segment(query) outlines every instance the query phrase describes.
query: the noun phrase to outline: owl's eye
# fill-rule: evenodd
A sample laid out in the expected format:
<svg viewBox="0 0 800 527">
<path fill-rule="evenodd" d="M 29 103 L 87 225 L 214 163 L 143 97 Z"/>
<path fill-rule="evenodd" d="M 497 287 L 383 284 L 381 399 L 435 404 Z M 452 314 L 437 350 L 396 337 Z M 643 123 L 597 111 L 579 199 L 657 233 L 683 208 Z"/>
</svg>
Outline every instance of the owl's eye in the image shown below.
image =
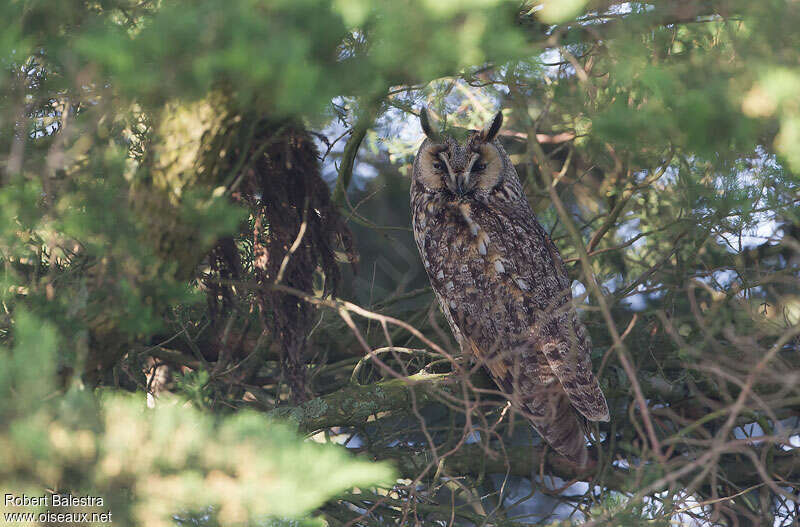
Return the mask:
<svg viewBox="0 0 800 527">
<path fill-rule="evenodd" d="M 443 163 L 438 162 L 434 162 L 436 163 L 433 163 L 433 168 L 440 171 L 444 169 L 444 167 Z"/>
<path fill-rule="evenodd" d="M 473 170 L 478 171 L 480 171 L 485 170 L 487 165 L 485 163 L 481 162 L 478 162 L 473 165 Z"/>
</svg>

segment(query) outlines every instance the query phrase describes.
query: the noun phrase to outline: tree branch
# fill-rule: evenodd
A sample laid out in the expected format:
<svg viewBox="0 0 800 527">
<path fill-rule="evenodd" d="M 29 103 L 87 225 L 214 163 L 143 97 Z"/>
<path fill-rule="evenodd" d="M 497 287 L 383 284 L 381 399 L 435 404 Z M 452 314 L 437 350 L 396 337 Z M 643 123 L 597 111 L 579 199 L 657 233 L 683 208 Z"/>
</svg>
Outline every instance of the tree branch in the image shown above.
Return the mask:
<svg viewBox="0 0 800 527">
<path fill-rule="evenodd" d="M 297 406 L 277 408 L 268 412 L 271 417 L 293 420 L 302 432 L 307 433 L 336 426 L 355 426 L 365 423 L 372 417 L 379 413 L 397 411 L 408 412 L 412 406 L 412 390 L 418 406 L 438 400 L 435 392 L 448 389 L 448 384 L 453 384 L 449 374 L 440 374 L 418 373 L 407 378 L 393 379 L 379 383 L 367 385 L 352 385 L 325 396 L 313 399 Z"/>
</svg>

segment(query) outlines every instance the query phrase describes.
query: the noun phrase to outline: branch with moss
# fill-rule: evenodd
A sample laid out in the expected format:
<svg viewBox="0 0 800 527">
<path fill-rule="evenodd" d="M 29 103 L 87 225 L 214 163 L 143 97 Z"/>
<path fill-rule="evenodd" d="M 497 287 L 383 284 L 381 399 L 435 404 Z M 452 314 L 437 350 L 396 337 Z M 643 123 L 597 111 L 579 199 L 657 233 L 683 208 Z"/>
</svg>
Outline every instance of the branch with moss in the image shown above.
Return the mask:
<svg viewBox="0 0 800 527">
<path fill-rule="evenodd" d="M 294 421 L 300 431 L 308 433 L 336 426 L 356 426 L 367 422 L 378 414 L 386 412 L 404 412 L 413 407 L 412 398 L 419 407 L 441 399 L 436 393 L 448 389 L 453 383 L 450 374 L 439 374 L 419 373 L 406 378 L 394 379 L 379 383 L 367 385 L 352 385 L 325 396 L 316 398 L 299 405 L 290 407 L 279 407 L 267 413 L 272 417 Z"/>
<path fill-rule="evenodd" d="M 482 444 L 467 444 L 439 459 L 436 472 L 444 475 L 481 477 L 486 474 L 503 474 L 526 477 L 536 474 L 546 474 L 559 477 L 567 481 L 592 481 L 605 487 L 625 492 L 636 492 L 646 483 L 654 484 L 654 477 L 668 471 L 658 489 L 679 481 L 690 481 L 696 472 L 686 467 L 702 468 L 702 464 L 689 461 L 683 456 L 674 457 L 659 469 L 656 465 L 646 464 L 631 470 L 603 463 L 585 468 L 580 467 L 557 455 L 545 445 L 527 446 L 508 446 L 493 451 Z M 294 421 L 300 431 L 307 433 L 339 426 L 358 426 L 378 418 L 385 413 L 409 413 L 414 406 L 420 408 L 442 400 L 443 391 L 456 396 L 455 383 L 452 374 L 420 373 L 407 378 L 394 379 L 370 385 L 353 385 L 293 407 L 281 407 L 267 412 L 272 417 Z M 414 479 L 431 467 L 434 461 L 432 452 L 398 448 L 368 449 L 363 454 L 377 460 L 392 460 L 402 476 Z M 745 485 L 761 479 L 763 467 L 742 462 L 736 458 L 738 452 L 736 439 L 720 452 L 721 458 L 719 469 L 731 483 Z M 775 478 L 788 479 L 800 469 L 800 458 L 794 454 L 772 456 L 768 470 Z"/>
</svg>

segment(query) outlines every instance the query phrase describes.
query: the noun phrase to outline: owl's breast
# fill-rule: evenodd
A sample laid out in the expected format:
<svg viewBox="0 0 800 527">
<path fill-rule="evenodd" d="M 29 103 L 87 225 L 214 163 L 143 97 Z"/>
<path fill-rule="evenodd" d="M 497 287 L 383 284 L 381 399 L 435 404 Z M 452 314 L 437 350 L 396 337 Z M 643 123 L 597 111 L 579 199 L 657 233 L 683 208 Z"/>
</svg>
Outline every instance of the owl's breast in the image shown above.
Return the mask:
<svg viewBox="0 0 800 527">
<path fill-rule="evenodd" d="M 492 236 L 494 228 L 481 214 L 477 214 L 471 203 L 454 201 L 436 203 L 430 202 L 415 210 L 414 229 L 418 247 L 432 286 L 451 324 L 474 334 L 480 325 L 480 331 L 504 333 L 510 329 L 506 326 L 515 319 L 524 316 L 524 292 L 531 287 L 517 274 L 517 263 L 504 254 L 505 245 L 498 233 Z"/>
<path fill-rule="evenodd" d="M 456 201 L 435 201 L 431 200 L 414 208 L 414 232 L 416 241 L 427 270 L 432 280 L 436 280 L 438 274 L 472 273 L 474 266 L 489 257 L 489 241 L 487 233 L 472 217 L 469 204 Z"/>
<path fill-rule="evenodd" d="M 521 220 L 516 216 L 475 201 L 430 200 L 417 202 L 414 208 L 414 233 L 425 268 L 443 308 L 456 325 L 470 333 L 479 332 L 487 336 L 515 335 L 525 331 L 545 312 L 551 312 L 566 301 L 564 283 L 548 246 L 546 235 L 533 217 Z"/>
<path fill-rule="evenodd" d="M 516 276 L 517 264 L 513 258 L 509 258 L 509 247 L 506 239 L 509 234 L 484 208 L 470 201 L 452 201 L 428 202 L 415 209 L 414 226 L 415 237 L 424 261 L 430 262 L 426 267 L 434 280 L 438 274 L 452 275 L 463 280 L 471 276 L 474 280 L 472 285 L 478 285 L 495 275 L 507 277 Z M 523 290 L 526 284 L 519 283 Z"/>
</svg>

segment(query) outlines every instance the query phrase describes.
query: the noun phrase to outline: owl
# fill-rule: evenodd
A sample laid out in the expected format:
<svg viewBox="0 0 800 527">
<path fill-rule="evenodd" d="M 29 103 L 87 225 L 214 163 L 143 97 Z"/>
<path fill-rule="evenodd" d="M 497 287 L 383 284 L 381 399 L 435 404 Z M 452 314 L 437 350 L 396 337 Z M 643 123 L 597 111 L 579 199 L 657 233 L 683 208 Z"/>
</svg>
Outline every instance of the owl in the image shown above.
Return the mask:
<svg viewBox="0 0 800 527">
<path fill-rule="evenodd" d="M 500 389 L 549 445 L 562 455 L 583 466 L 589 460 L 584 435 L 589 421 L 609 421 L 606 399 L 592 371 L 590 357 L 591 345 L 586 329 L 578 317 L 572 301 L 571 286 L 561 256 L 532 211 L 511 161 L 496 137 L 503 122 L 499 112 L 484 130 L 471 130 L 459 139 L 433 128 L 427 110 L 423 109 L 419 120 L 426 137 L 415 158 L 410 192 L 414 237 L 435 295 L 463 354 L 480 362 Z"/>
</svg>

